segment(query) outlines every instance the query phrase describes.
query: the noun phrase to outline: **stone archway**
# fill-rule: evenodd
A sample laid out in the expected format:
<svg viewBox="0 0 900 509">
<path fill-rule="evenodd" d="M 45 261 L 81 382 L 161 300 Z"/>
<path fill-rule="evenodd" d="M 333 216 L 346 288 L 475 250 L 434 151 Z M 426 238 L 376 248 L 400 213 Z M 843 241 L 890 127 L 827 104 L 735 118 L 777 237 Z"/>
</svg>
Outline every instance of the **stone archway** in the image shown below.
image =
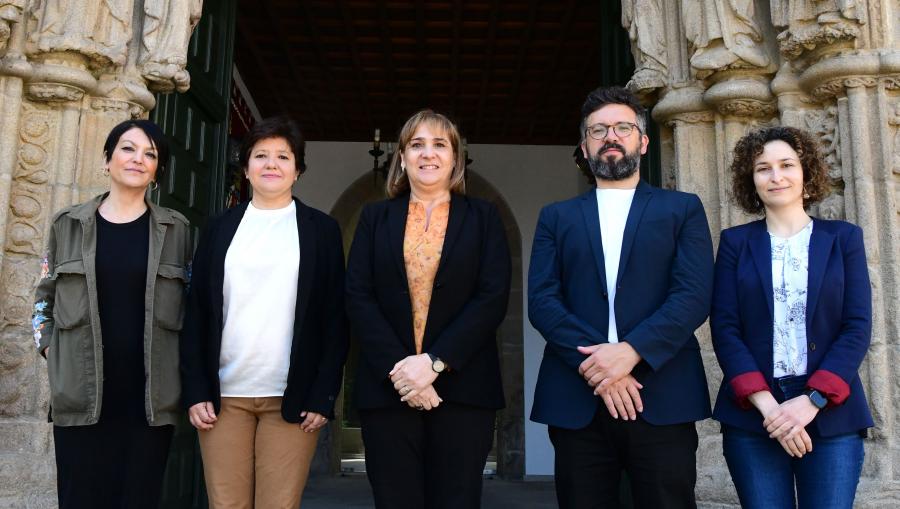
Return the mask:
<svg viewBox="0 0 900 509">
<path fill-rule="evenodd" d="M 469 170 L 467 179 L 468 195 L 490 201 L 497 206 L 504 225 L 512 259 L 512 283 L 507 314 L 498 331 L 498 344 L 500 353 L 502 377 L 506 399 L 506 408 L 498 414 L 497 427 L 497 472 L 500 477 L 510 479 L 520 479 L 524 476 L 525 454 L 524 416 L 523 297 L 522 241 L 520 231 L 512 211 L 500 193 L 486 179 Z M 369 173 L 355 180 L 340 196 L 330 212 L 341 226 L 344 239 L 345 252 L 349 251 L 358 218 L 364 204 L 385 198 L 382 180 L 375 182 Z M 341 448 L 340 440 L 336 440 L 331 448 Z M 348 371 L 353 360 L 348 360 Z M 330 464 L 335 465 L 335 459 Z"/>
</svg>

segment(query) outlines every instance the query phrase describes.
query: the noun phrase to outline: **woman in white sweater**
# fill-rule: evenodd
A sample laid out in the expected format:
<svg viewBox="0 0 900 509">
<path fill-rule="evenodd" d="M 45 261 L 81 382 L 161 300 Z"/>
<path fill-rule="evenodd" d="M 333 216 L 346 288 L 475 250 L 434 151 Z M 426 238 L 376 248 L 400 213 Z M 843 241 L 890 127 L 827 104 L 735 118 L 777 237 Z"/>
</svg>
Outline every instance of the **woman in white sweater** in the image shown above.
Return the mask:
<svg viewBox="0 0 900 509">
<path fill-rule="evenodd" d="M 291 195 L 292 186 L 305 170 L 303 138 L 295 123 L 281 116 L 261 121 L 250 130 L 241 149 L 241 163 L 254 193 L 251 201 L 232 208 L 210 222 L 202 234 L 194 260 L 192 287 L 181 342 L 181 364 L 184 400 L 192 424 L 198 429 L 210 507 L 235 507 L 296 508 L 300 502 L 320 429 L 332 419 L 348 345 L 343 300 L 344 259 L 341 234 L 337 223 L 327 215 L 305 205 Z"/>
</svg>

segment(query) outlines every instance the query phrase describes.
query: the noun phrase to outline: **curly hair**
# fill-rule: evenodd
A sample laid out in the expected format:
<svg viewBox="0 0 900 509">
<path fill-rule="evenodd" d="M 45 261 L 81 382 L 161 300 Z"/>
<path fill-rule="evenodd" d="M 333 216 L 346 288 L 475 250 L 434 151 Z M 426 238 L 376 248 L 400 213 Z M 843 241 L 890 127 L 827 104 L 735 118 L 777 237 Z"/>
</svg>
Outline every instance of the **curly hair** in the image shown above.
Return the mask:
<svg viewBox="0 0 900 509">
<path fill-rule="evenodd" d="M 763 151 L 767 143 L 779 140 L 788 144 L 798 155 L 803 172 L 804 190 L 803 205 L 805 209 L 825 198 L 831 192 L 831 184 L 828 175 L 828 168 L 818 148 L 818 144 L 808 132 L 796 128 L 784 126 L 777 126 L 752 131 L 740 139 L 734 147 L 733 158 L 730 168 L 732 176 L 732 197 L 739 207 L 749 214 L 758 214 L 764 210 L 764 206 L 757 193 L 753 178 L 755 161 Z"/>
</svg>

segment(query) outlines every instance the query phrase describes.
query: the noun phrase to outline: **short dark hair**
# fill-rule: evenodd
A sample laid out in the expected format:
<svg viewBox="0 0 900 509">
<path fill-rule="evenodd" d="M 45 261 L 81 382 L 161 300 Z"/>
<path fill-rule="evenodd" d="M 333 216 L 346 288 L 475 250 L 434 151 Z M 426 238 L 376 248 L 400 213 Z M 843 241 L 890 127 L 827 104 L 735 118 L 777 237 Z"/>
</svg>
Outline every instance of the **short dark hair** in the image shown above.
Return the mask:
<svg viewBox="0 0 900 509">
<path fill-rule="evenodd" d="M 766 144 L 773 141 L 782 141 L 788 144 L 798 155 L 803 173 L 804 191 L 808 198 L 804 197 L 803 202 L 804 209 L 822 200 L 830 193 L 831 187 L 828 175 L 828 167 L 818 149 L 818 144 L 808 132 L 793 127 L 777 126 L 752 131 L 740 139 L 735 145 L 730 169 L 732 176 L 732 196 L 737 205 L 749 214 L 757 214 L 763 211 L 764 206 L 758 195 L 753 179 L 755 160 L 763 151 Z"/>
<path fill-rule="evenodd" d="M 600 87 L 589 93 L 581 109 L 580 138 L 584 142 L 587 127 L 586 123 L 589 116 L 596 111 L 609 104 L 619 104 L 624 105 L 633 110 L 636 116 L 636 122 L 643 135 L 646 134 L 646 110 L 640 103 L 635 95 L 623 87 L 615 86 L 609 87 Z"/>
<path fill-rule="evenodd" d="M 137 128 L 143 131 L 150 140 L 153 147 L 157 153 L 157 168 L 154 180 L 158 183 L 163 181 L 167 171 L 170 153 L 169 148 L 168 139 L 159 126 L 150 120 L 142 119 L 130 119 L 122 122 L 117 125 L 111 130 L 106 139 L 103 148 L 103 152 L 106 163 L 109 163 L 117 145 L 122 135 L 133 128 Z"/>
<path fill-rule="evenodd" d="M 305 140 L 297 123 L 285 115 L 280 115 L 261 120 L 255 123 L 242 141 L 239 158 L 241 169 L 247 170 L 250 154 L 254 146 L 260 141 L 265 139 L 282 138 L 288 143 L 296 161 L 296 170 L 300 175 L 306 171 L 305 156 Z"/>
</svg>

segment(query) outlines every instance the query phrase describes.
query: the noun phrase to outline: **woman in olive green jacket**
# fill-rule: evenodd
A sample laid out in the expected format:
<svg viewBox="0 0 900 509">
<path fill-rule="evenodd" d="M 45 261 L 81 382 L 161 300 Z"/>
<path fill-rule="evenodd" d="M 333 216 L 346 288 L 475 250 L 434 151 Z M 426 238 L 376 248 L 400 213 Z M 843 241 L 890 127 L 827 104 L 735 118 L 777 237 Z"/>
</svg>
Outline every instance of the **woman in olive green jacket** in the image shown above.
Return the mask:
<svg viewBox="0 0 900 509">
<path fill-rule="evenodd" d="M 178 332 L 181 327 L 183 297 L 189 277 L 191 252 L 189 224 L 181 214 L 148 201 L 147 188 L 155 189 L 164 175 L 168 154 L 167 142 L 159 127 L 147 120 L 128 120 L 114 127 L 104 144 L 105 171 L 110 177 L 110 192 L 60 211 L 53 219 L 36 295 L 32 321 L 35 343 L 48 364 L 60 508 L 157 508 L 172 433 L 180 408 L 180 385 L 178 369 Z"/>
</svg>

